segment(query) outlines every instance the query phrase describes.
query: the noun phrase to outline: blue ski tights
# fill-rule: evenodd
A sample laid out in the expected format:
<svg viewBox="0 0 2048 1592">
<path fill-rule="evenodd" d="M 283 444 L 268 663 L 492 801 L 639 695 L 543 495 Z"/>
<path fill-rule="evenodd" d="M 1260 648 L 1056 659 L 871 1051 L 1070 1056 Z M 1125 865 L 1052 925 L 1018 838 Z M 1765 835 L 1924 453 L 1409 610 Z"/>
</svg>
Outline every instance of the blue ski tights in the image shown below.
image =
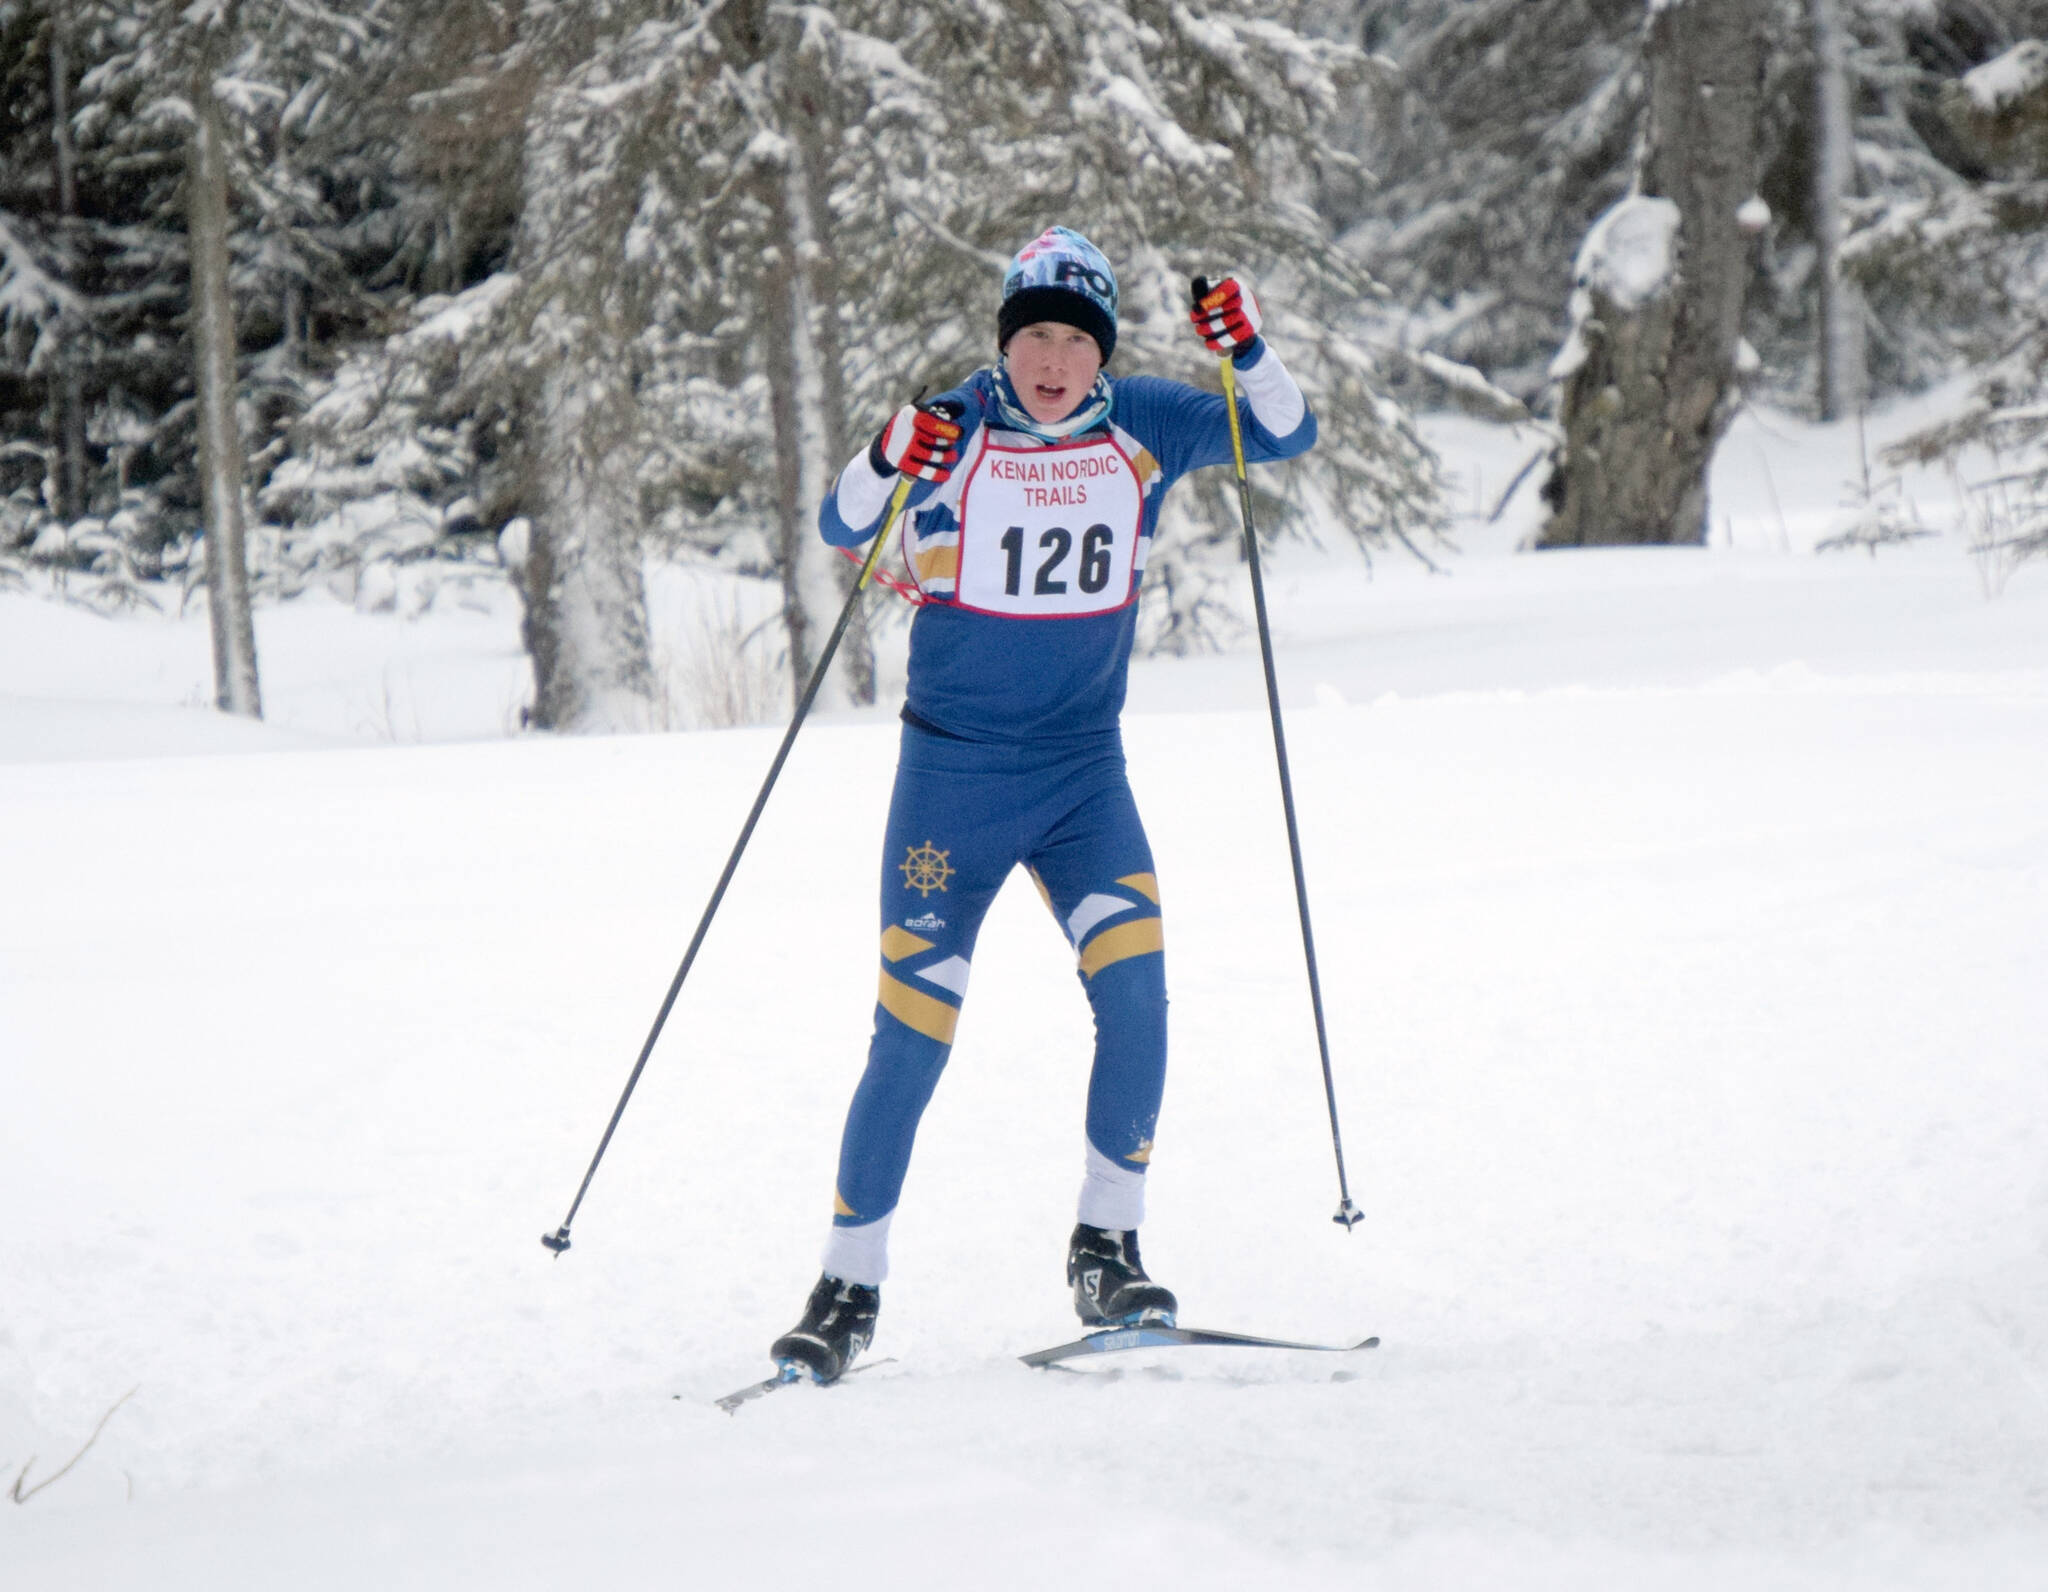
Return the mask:
<svg viewBox="0 0 2048 1592">
<path fill-rule="evenodd" d="M 870 1272 L 849 1280 L 878 1283 L 885 1266 L 886 1221 L 898 1202 L 919 1120 L 947 1061 L 982 919 L 1012 868 L 1026 867 L 1075 951 L 1079 977 L 1094 1014 L 1095 1045 L 1086 1116 L 1090 1178 L 1141 1192 L 1163 1089 L 1166 1058 L 1166 1004 L 1159 895 L 1149 848 L 1127 780 L 1120 738 L 1115 732 L 1060 743 L 1004 744 L 965 741 L 905 724 L 885 843 L 881 883 L 880 989 L 868 1062 L 846 1117 L 827 1270 Z"/>
</svg>

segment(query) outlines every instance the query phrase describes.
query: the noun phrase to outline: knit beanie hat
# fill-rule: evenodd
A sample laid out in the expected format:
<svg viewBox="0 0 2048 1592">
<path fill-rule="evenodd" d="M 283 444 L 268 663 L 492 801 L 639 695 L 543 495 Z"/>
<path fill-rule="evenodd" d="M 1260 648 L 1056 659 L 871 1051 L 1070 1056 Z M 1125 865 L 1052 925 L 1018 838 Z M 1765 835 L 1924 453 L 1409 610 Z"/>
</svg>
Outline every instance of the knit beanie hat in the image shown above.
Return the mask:
<svg viewBox="0 0 2048 1592">
<path fill-rule="evenodd" d="M 1074 326 L 1094 337 L 1105 365 L 1116 346 L 1117 282 L 1109 262 L 1087 238 L 1064 227 L 1054 225 L 1018 253 L 1005 274 L 998 318 L 998 346 L 1001 351 L 1021 327 L 1047 321 Z"/>
</svg>

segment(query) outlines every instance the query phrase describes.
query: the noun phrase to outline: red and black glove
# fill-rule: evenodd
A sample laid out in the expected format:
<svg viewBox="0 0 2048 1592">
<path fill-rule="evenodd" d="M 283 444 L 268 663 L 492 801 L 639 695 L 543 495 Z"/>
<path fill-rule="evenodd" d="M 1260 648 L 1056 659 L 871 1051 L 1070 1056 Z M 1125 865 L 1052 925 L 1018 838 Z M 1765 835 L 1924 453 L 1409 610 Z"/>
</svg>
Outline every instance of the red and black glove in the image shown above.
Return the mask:
<svg viewBox="0 0 2048 1592">
<path fill-rule="evenodd" d="M 871 442 L 869 460 L 877 475 L 886 476 L 902 472 L 926 481 L 945 481 L 958 461 L 957 443 L 962 435 L 960 406 L 945 400 L 923 405 L 907 404 L 896 413 Z"/>
<path fill-rule="evenodd" d="M 1189 319 L 1210 351 L 1219 356 L 1233 355 L 1250 345 L 1259 335 L 1262 319 L 1254 294 L 1233 278 L 1226 277 L 1212 288 L 1205 278 L 1197 277 L 1192 284 L 1193 304 Z"/>
</svg>

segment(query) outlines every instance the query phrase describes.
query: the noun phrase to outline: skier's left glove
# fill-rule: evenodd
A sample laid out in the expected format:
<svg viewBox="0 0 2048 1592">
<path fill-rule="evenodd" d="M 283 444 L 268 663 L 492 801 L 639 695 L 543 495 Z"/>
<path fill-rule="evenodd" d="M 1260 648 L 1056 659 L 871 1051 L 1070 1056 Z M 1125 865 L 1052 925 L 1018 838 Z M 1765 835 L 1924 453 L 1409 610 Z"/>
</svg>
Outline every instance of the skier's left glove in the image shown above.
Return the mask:
<svg viewBox="0 0 2048 1592">
<path fill-rule="evenodd" d="M 1212 286 L 1205 279 L 1197 277 L 1192 284 L 1193 305 L 1189 317 L 1197 333 L 1211 352 L 1219 356 L 1233 355 L 1248 347 L 1259 336 L 1262 319 L 1254 294 L 1231 276 Z"/>
</svg>

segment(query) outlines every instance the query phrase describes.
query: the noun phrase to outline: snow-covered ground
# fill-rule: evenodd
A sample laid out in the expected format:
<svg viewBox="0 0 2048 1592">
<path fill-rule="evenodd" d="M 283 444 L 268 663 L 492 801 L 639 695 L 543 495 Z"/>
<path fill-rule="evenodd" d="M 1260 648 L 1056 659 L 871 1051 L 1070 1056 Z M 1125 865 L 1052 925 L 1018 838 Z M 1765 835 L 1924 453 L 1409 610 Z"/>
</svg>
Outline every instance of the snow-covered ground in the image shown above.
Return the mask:
<svg viewBox="0 0 2048 1592">
<path fill-rule="evenodd" d="M 1513 555 L 1533 508 L 1463 525 L 1448 576 L 1332 550 L 1281 557 L 1271 593 L 1359 1227 L 1333 1227 L 1336 1190 L 1254 653 L 1139 664 L 1126 736 L 1167 894 L 1175 1052 L 1145 1252 L 1194 1323 L 1384 1346 L 1351 1358 L 1184 1350 L 1108 1376 L 1028 1372 L 1012 1356 L 1072 1334 L 1060 1271 L 1078 1174 L 1088 1023 L 1067 953 L 1028 887 L 1001 899 L 899 1218 L 874 1370 L 839 1390 L 793 1390 L 727 1418 L 710 1399 L 757 1375 L 815 1273 L 838 1130 L 873 1003 L 872 888 L 895 733 L 879 711 L 808 728 L 560 1261 L 545 1252 L 780 732 L 769 728 L 580 742 L 508 737 L 521 696 L 514 615 L 500 602 L 403 621 L 313 599 L 259 615 L 268 726 L 211 715 L 204 626 L 0 598 L 0 1484 L 47 1479 L 133 1388 L 75 1470 L 0 1516 L 0 1587 L 1041 1587 L 1099 1578 L 1178 1587 L 2048 1587 L 2048 567 L 2021 571 L 1990 601 L 1956 534 L 1878 555 L 1817 555 L 1856 453 L 1853 434 L 1748 417 L 1722 450 L 1708 550 Z M 1440 420 L 1461 503 L 1489 509 L 1534 440 Z M 1947 481 L 1912 479 L 1930 525 L 1954 515 Z"/>
</svg>

